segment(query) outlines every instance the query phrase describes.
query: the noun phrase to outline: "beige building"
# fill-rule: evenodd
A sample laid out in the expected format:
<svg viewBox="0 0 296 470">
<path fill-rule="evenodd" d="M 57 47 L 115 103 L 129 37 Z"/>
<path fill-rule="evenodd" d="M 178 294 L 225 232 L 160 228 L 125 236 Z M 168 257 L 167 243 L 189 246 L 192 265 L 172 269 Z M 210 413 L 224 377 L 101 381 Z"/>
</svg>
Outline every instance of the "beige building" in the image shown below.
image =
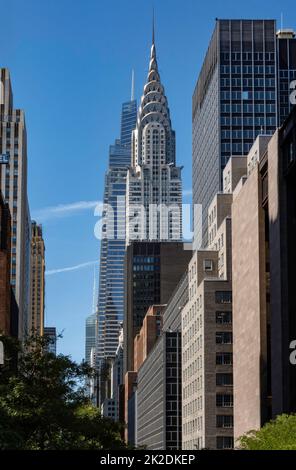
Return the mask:
<svg viewBox="0 0 296 470">
<path fill-rule="evenodd" d="M 42 232 L 42 226 L 33 221 L 32 224 L 31 253 L 31 305 L 30 326 L 30 330 L 39 335 L 43 335 L 44 331 L 44 319 L 45 297 L 45 247 Z"/>
<path fill-rule="evenodd" d="M 182 367 L 183 371 L 182 384 L 183 393 L 182 400 L 183 404 L 182 417 L 182 446 L 184 450 L 208 448 L 213 449 L 225 449 L 233 447 L 233 402 L 232 341 L 232 255 L 231 251 L 232 243 L 231 212 L 233 196 L 233 191 L 238 181 L 246 174 L 247 168 L 246 162 L 241 156 L 230 159 L 223 172 L 223 193 L 217 193 L 210 205 L 208 211 L 208 246 L 206 250 L 199 250 L 195 252 L 189 264 L 188 270 L 189 284 L 189 300 L 182 311 Z"/>
<path fill-rule="evenodd" d="M 236 440 L 245 433 L 253 429 L 259 429 L 271 415 L 271 394 L 267 369 L 268 357 L 268 331 L 270 327 L 269 296 L 269 246 L 266 228 L 268 224 L 268 213 L 267 206 L 263 204 L 263 189 L 260 168 L 264 161 L 270 136 L 258 136 L 246 159 L 247 167 L 247 177 L 238 184 L 234 192 L 232 210 L 232 245 L 233 267 L 233 313 L 234 358 L 234 436 Z"/>
<path fill-rule="evenodd" d="M 14 290 L 17 303 L 19 307 L 19 337 L 23 338 L 29 327 L 30 303 L 30 235 L 31 226 L 29 208 L 27 196 L 27 139 L 24 112 L 20 109 L 13 108 L 13 100 L 9 70 L 5 68 L 0 68 L 0 154 L 5 154 L 9 156 L 9 163 L 2 166 L 2 174 L 0 183 L 0 187 L 5 200 L 9 205 L 12 220 L 11 243 L 11 283 Z"/>
</svg>

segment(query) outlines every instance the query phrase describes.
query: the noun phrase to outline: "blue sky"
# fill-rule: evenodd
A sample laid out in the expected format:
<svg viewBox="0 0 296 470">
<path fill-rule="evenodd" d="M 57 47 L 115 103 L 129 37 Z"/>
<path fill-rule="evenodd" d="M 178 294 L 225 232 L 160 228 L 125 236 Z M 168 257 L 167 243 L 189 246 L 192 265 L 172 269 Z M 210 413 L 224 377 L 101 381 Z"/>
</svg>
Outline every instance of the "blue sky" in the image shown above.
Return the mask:
<svg viewBox="0 0 296 470">
<path fill-rule="evenodd" d="M 135 69 L 136 97 L 140 98 L 147 71 L 151 37 L 151 21 L 153 4 L 156 17 L 156 40 L 159 68 L 169 102 L 173 126 L 177 137 L 177 162 L 183 166 L 184 189 L 191 189 L 191 98 L 195 83 L 214 25 L 215 18 L 276 18 L 279 24 L 282 11 L 285 27 L 296 28 L 296 16 L 295 1 L 213 1 L 209 3 L 196 0 L 145 0 L 9 0 L 0 0 L 1 21 L 0 66 L 9 68 L 11 72 L 15 106 L 25 109 L 28 135 L 28 188 L 31 213 L 43 226 L 46 245 L 46 265 L 51 274 L 46 277 L 46 323 L 64 334 L 58 345 L 58 352 L 69 354 L 77 361 L 84 357 L 84 324 L 86 316 L 91 313 L 93 292 L 93 262 L 99 257 L 99 243 L 93 232 L 97 219 L 94 215 L 94 203 L 102 198 L 104 173 L 107 163 L 109 146 L 119 134 L 121 103 L 129 99 L 130 93 L 131 69 Z M 67 267 L 76 267 L 76 269 L 61 271 Z"/>
</svg>

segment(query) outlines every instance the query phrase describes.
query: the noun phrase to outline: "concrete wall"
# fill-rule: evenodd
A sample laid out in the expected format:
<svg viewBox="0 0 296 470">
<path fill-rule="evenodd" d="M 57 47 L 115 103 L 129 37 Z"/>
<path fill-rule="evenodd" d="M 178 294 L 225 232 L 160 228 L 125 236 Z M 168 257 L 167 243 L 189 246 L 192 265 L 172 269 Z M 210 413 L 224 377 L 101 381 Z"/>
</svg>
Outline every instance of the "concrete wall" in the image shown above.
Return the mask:
<svg viewBox="0 0 296 470">
<path fill-rule="evenodd" d="M 263 376 L 267 353 L 266 340 L 266 313 L 265 262 L 264 212 L 261 206 L 261 192 L 258 163 L 256 164 L 244 185 L 234 199 L 232 209 L 232 242 L 233 250 L 232 254 L 233 282 L 233 329 L 234 343 L 233 347 L 234 389 L 234 439 L 251 430 L 261 428 L 261 407 L 262 395 L 264 391 Z"/>
</svg>

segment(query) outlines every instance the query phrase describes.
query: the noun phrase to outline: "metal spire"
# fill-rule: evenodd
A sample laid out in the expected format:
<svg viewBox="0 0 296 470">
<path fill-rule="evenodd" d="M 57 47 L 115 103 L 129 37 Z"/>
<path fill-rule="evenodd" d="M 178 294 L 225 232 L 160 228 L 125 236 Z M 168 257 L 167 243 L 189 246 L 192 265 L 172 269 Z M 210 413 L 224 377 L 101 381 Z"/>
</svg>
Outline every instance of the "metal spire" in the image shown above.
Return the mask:
<svg viewBox="0 0 296 470">
<path fill-rule="evenodd" d="M 155 43 L 155 18 L 154 9 L 153 7 L 152 20 L 152 45 L 156 44 Z"/>
<path fill-rule="evenodd" d="M 131 90 L 131 101 L 134 101 L 134 69 L 132 69 L 132 75 Z"/>
</svg>

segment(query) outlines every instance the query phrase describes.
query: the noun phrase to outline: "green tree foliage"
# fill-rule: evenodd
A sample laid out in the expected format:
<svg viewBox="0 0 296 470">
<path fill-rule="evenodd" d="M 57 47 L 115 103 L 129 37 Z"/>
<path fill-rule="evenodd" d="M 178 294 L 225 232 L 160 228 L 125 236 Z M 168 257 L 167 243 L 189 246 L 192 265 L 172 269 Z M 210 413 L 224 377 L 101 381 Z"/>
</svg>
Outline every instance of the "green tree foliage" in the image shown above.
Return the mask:
<svg viewBox="0 0 296 470">
<path fill-rule="evenodd" d="M 252 431 L 240 438 L 240 448 L 248 450 L 296 450 L 296 415 L 290 415 L 284 414 L 279 416 L 274 420 L 266 424 L 258 431 Z"/>
<path fill-rule="evenodd" d="M 124 444 L 121 438 L 121 427 L 112 420 L 101 417 L 99 410 L 90 404 L 84 393 L 83 384 L 92 373 L 91 369 L 84 363 L 79 365 L 72 361 L 69 357 L 61 355 L 56 356 L 48 351 L 48 339 L 37 337 L 30 337 L 22 349 L 16 341 L 6 337 L 0 337 L 5 346 L 5 364 L 0 369 L 0 449 L 22 449 L 39 450 L 62 449 L 117 449 L 124 448 Z"/>
</svg>

